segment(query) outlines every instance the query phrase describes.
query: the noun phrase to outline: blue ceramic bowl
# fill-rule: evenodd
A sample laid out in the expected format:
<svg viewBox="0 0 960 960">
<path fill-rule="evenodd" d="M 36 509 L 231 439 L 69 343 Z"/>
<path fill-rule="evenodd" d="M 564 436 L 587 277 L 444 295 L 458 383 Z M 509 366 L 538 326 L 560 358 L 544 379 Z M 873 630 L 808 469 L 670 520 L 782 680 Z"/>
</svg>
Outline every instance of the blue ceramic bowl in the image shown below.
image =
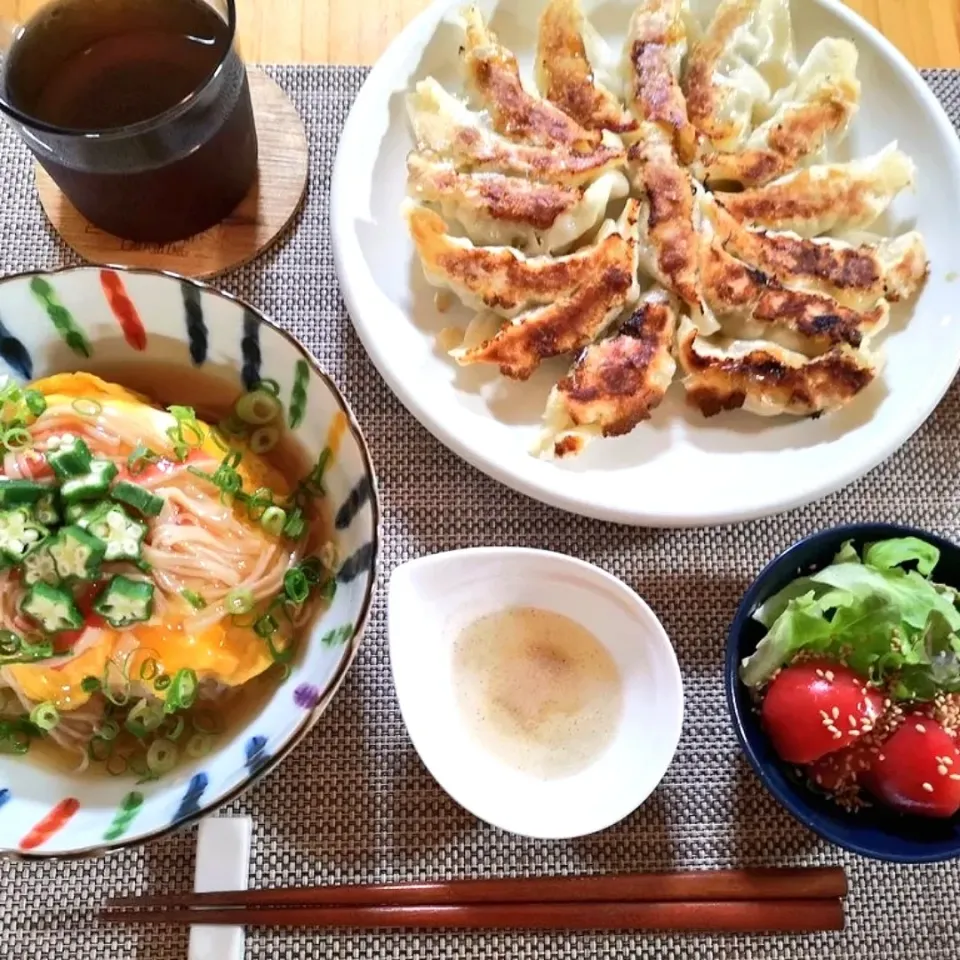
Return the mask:
<svg viewBox="0 0 960 960">
<path fill-rule="evenodd" d="M 858 549 L 867 543 L 896 537 L 913 536 L 939 547 L 941 558 L 933 579 L 960 587 L 960 547 L 925 531 L 901 525 L 880 523 L 848 525 L 822 531 L 797 543 L 771 562 L 759 575 L 742 600 L 728 636 L 725 661 L 725 681 L 728 704 L 736 732 L 747 757 L 763 784 L 796 819 L 821 837 L 842 848 L 878 860 L 903 863 L 939 862 L 960 856 L 960 816 L 945 822 L 904 816 L 877 806 L 848 814 L 829 799 L 809 789 L 791 766 L 779 760 L 755 713 L 749 691 L 740 681 L 738 673 L 741 660 L 752 654 L 766 630 L 750 616 L 766 600 L 802 573 L 826 567 L 843 543 L 851 540 Z"/>
</svg>

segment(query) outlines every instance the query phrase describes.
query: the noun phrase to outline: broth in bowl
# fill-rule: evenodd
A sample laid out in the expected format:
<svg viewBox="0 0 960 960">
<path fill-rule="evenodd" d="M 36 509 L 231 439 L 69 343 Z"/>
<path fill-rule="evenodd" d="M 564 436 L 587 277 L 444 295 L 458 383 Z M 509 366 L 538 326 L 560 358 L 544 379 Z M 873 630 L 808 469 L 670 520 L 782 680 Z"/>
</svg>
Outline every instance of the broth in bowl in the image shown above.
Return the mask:
<svg viewBox="0 0 960 960">
<path fill-rule="evenodd" d="M 21 385 L 8 381 L 0 386 L 1 453 L 0 503 L 0 752 L 53 760 L 58 767 L 152 780 L 169 772 L 182 760 L 204 757 L 233 723 L 253 713 L 288 672 L 313 618 L 334 597 L 336 560 L 323 478 L 331 456 L 328 447 L 311 463 L 288 433 L 278 384 L 266 380 L 239 394 L 233 385 L 206 375 L 185 376 L 146 366 L 109 372 L 108 379 L 88 373 L 61 373 Z"/>
</svg>

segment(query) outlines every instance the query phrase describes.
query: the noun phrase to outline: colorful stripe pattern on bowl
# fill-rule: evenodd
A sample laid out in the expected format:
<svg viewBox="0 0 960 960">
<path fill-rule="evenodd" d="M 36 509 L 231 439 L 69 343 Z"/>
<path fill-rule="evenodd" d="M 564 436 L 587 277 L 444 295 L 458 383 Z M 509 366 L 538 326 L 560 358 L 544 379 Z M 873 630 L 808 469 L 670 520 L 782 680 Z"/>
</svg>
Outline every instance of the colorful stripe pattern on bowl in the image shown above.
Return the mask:
<svg viewBox="0 0 960 960">
<path fill-rule="evenodd" d="M 109 828 L 104 835 L 104 840 L 109 841 L 117 840 L 125 834 L 140 810 L 144 801 L 144 795 L 136 790 L 125 795 L 115 816 Z"/>
<path fill-rule="evenodd" d="M 78 355 L 87 358 L 91 357 L 93 352 L 89 341 L 83 331 L 78 325 L 72 315 L 61 303 L 51 283 L 42 277 L 36 276 L 30 280 L 30 290 L 42 306 L 60 336 L 71 350 Z"/>
<path fill-rule="evenodd" d="M 174 817 L 174 822 L 182 820 L 193 815 L 198 812 L 200 803 L 209 781 L 208 775 L 204 772 L 198 772 L 190 780 Z"/>
<path fill-rule="evenodd" d="M 20 842 L 20 849 L 24 851 L 31 851 L 43 845 L 69 822 L 79 808 L 80 804 L 76 798 L 68 797 L 56 804 L 23 838 Z"/>
<path fill-rule="evenodd" d="M 328 607 L 319 614 L 301 651 L 256 720 L 256 735 L 224 733 L 190 772 L 138 783 L 132 776 L 83 778 L 51 772 L 0 754 L 0 851 L 31 857 L 55 857 L 130 845 L 175 829 L 215 809 L 279 759 L 311 729 L 347 671 L 369 611 L 374 582 L 379 506 L 369 455 L 344 399 L 307 352 L 251 307 L 195 282 L 144 271 L 92 266 L 0 279 L 0 369 L 22 382 L 67 371 L 121 369 L 128 363 L 172 364 L 174 376 L 207 366 L 219 377 L 232 375 L 247 390 L 261 384 L 281 401 L 277 427 L 285 424 L 299 438 L 314 469 L 317 488 L 325 490 L 335 556 L 340 558 Z"/>
<path fill-rule="evenodd" d="M 12 334 L 5 324 L 0 319 L 0 358 L 19 376 L 26 380 L 33 379 L 33 363 L 29 353 L 21 340 Z"/>
<path fill-rule="evenodd" d="M 208 333 L 202 306 L 200 289 L 194 284 L 185 280 L 180 282 L 185 314 L 185 320 L 190 354 L 194 364 L 200 366 L 206 361 L 209 344 Z"/>
<path fill-rule="evenodd" d="M 265 749 L 267 741 L 265 736 L 259 735 L 255 735 L 248 740 L 245 746 L 246 766 L 251 776 L 255 775 L 259 769 L 263 767 L 269 760 L 270 756 Z"/>
<path fill-rule="evenodd" d="M 134 350 L 143 351 L 147 346 L 147 337 L 145 329 L 136 308 L 127 293 L 120 275 L 115 271 L 103 268 L 100 272 L 100 280 L 109 306 L 120 326 L 126 341 Z"/>
</svg>

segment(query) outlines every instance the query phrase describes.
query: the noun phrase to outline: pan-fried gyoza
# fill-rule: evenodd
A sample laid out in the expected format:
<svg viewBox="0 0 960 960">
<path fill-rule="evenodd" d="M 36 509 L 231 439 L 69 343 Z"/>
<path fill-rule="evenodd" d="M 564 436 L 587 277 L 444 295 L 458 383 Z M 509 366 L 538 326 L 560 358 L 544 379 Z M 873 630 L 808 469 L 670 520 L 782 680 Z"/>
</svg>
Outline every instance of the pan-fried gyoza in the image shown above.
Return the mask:
<svg viewBox="0 0 960 960">
<path fill-rule="evenodd" d="M 823 38 L 800 63 L 794 49 L 789 0 L 720 0 L 709 23 L 697 24 L 688 0 L 640 0 L 624 22 L 618 50 L 599 34 L 576 0 L 547 0 L 539 21 L 534 70 L 530 78 L 475 6 L 463 11 L 460 53 L 464 92 L 460 97 L 431 77 L 419 81 L 407 102 L 417 146 L 406 161 L 410 198 L 404 211 L 424 273 L 431 284 L 451 291 L 478 315 L 451 356 L 461 365 L 492 364 L 507 378 L 525 380 L 546 361 L 567 356 L 569 366 L 550 393 L 534 453 L 547 458 L 576 455 L 594 438 L 623 436 L 653 415 L 676 376 L 689 402 L 708 417 L 735 408 L 762 415 L 819 416 L 855 399 L 879 374 L 884 360 L 878 338 L 888 321 L 891 304 L 917 296 L 930 269 L 920 232 L 862 235 L 915 180 L 914 162 L 893 143 L 872 156 L 831 163 L 825 154 L 846 132 L 860 101 L 856 47 L 844 38 Z"/>
</svg>

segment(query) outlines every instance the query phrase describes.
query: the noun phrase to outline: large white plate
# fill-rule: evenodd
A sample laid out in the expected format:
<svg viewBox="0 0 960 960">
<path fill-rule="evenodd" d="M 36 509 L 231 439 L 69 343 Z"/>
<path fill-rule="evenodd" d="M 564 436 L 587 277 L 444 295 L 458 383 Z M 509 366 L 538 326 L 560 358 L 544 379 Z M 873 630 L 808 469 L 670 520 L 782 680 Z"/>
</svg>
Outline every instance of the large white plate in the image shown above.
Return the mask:
<svg viewBox="0 0 960 960">
<path fill-rule="evenodd" d="M 405 157 L 413 145 L 403 99 L 416 80 L 432 74 L 455 91 L 460 89 L 457 52 L 461 34 L 454 20 L 464 0 L 440 0 L 409 25 L 377 64 L 359 95 L 343 133 L 332 184 L 332 229 L 337 269 L 348 309 L 367 352 L 399 400 L 440 440 L 468 462 L 506 484 L 544 502 L 587 516 L 639 525 L 680 526 L 742 521 L 807 503 L 854 480 L 889 456 L 917 430 L 946 391 L 960 364 L 960 284 L 954 282 L 960 263 L 960 146 L 948 118 L 917 72 L 880 34 L 836 0 L 799 0 L 793 12 L 799 54 L 827 35 L 850 37 L 859 46 L 863 104 L 842 151 L 861 157 L 897 138 L 919 167 L 917 193 L 899 197 L 880 229 L 893 233 L 917 226 L 926 236 L 933 273 L 920 298 L 895 313 L 885 343 L 888 361 L 883 375 L 842 412 L 815 420 L 762 419 L 737 412 L 706 421 L 686 407 L 676 384 L 653 420 L 624 438 L 595 442 L 574 462 L 542 462 L 529 454 L 549 388 L 566 367 L 562 362 L 550 363 L 525 385 L 504 381 L 489 370 L 458 369 L 435 343 L 441 328 L 466 322 L 467 313 L 436 311 L 433 289 L 425 283 L 398 209 L 405 195 Z M 542 0 L 488 0 L 480 5 L 503 40 L 530 67 Z M 609 0 L 601 4 L 583 2 L 607 38 L 620 44 L 633 0 Z"/>
</svg>

